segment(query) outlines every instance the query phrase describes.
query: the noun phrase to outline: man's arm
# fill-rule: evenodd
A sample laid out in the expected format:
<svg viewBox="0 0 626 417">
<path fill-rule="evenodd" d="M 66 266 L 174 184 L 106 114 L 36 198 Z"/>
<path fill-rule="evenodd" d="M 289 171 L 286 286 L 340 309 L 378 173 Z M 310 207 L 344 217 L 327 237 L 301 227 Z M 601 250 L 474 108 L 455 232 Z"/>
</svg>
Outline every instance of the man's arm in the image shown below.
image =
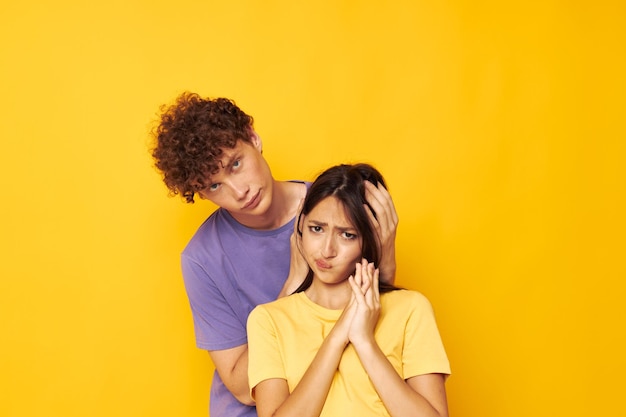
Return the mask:
<svg viewBox="0 0 626 417">
<path fill-rule="evenodd" d="M 280 298 L 292 294 L 303 282 L 309 270 L 309 266 L 304 259 L 299 249 L 299 241 L 301 238 L 297 231 L 294 231 L 291 236 L 290 241 L 291 253 L 289 274 L 282 289 L 278 296 Z"/>
<path fill-rule="evenodd" d="M 294 229 L 290 239 L 290 263 L 289 274 L 278 296 L 280 298 L 292 294 L 303 282 L 309 270 L 309 267 L 304 258 L 300 250 L 301 240 L 300 226 L 298 223 L 300 213 L 302 208 L 303 200 L 300 200 L 296 214 L 296 220 L 294 223 Z"/>
<path fill-rule="evenodd" d="M 222 330 L 229 340 L 242 340 L 245 335 L 239 329 L 240 323 L 233 310 L 218 287 L 217 283 L 208 275 L 204 267 L 198 261 L 183 252 L 181 258 L 182 270 L 187 293 L 192 309 L 194 320 L 197 324 L 196 337 L 200 336 L 201 340 L 215 342 L 210 336 L 215 329 L 207 324 L 209 323 Z M 220 350 L 210 350 L 209 355 L 220 377 L 227 388 L 237 400 L 246 405 L 253 405 L 252 401 L 248 391 L 247 374 L 248 359 L 247 354 L 247 343 L 232 348 Z M 198 306 L 211 306 L 211 311 L 202 308 Z"/>
<path fill-rule="evenodd" d="M 254 402 L 250 396 L 247 371 L 248 367 L 248 345 L 245 344 L 229 349 L 209 351 L 211 359 L 220 377 L 227 388 L 237 400 L 246 405 L 254 405 Z"/>
</svg>

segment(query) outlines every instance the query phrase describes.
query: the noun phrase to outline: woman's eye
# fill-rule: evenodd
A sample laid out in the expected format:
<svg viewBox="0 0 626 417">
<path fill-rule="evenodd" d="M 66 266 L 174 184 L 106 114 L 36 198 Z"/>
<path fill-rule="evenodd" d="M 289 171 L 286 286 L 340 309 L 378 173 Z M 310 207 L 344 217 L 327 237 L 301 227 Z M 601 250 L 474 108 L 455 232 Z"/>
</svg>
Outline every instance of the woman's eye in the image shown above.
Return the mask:
<svg viewBox="0 0 626 417">
<path fill-rule="evenodd" d="M 348 240 L 352 240 L 357 238 L 357 235 L 352 233 L 347 232 L 343 232 L 343 237 Z"/>
<path fill-rule="evenodd" d="M 320 233 L 322 231 L 322 227 L 320 226 L 311 226 L 310 225 L 309 230 L 315 233 Z"/>
</svg>

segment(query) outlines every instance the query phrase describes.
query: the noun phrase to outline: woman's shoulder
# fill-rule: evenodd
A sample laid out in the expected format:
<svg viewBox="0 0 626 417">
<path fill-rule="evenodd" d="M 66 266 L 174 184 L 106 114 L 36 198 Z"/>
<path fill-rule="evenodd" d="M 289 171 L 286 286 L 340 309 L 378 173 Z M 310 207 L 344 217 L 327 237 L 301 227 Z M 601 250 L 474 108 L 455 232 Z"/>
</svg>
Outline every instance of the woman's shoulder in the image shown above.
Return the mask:
<svg viewBox="0 0 626 417">
<path fill-rule="evenodd" d="M 293 306 L 300 304 L 301 302 L 302 293 L 296 293 L 283 297 L 282 297 L 270 302 L 257 305 L 252 311 L 263 311 L 270 314 L 275 314 L 287 312 L 287 313 L 295 307 Z"/>
<path fill-rule="evenodd" d="M 426 296 L 419 291 L 403 289 L 394 290 L 381 295 L 381 305 L 393 306 L 393 308 L 398 308 L 398 306 L 403 306 L 403 308 L 411 308 L 415 309 L 432 308 L 430 302 Z"/>
</svg>

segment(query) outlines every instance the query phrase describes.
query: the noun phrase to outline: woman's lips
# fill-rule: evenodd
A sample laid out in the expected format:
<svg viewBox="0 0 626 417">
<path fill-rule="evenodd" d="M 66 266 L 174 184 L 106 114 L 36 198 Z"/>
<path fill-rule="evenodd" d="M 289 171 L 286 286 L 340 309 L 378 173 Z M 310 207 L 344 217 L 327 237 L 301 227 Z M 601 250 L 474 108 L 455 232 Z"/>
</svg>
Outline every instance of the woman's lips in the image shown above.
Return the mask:
<svg viewBox="0 0 626 417">
<path fill-rule="evenodd" d="M 331 267 L 332 266 L 328 263 L 322 260 L 315 260 L 315 263 L 318 268 L 323 269 L 330 269 Z"/>
</svg>

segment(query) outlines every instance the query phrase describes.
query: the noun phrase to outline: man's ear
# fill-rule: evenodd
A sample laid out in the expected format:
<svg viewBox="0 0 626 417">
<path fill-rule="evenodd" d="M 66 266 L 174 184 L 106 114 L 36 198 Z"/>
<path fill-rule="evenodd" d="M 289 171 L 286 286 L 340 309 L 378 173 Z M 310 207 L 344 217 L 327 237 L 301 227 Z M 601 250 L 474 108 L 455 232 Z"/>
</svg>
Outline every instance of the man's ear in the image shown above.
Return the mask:
<svg viewBox="0 0 626 417">
<path fill-rule="evenodd" d="M 251 128 L 250 131 L 250 135 L 251 143 L 261 154 L 262 152 L 262 141 L 259 135 Z"/>
</svg>

